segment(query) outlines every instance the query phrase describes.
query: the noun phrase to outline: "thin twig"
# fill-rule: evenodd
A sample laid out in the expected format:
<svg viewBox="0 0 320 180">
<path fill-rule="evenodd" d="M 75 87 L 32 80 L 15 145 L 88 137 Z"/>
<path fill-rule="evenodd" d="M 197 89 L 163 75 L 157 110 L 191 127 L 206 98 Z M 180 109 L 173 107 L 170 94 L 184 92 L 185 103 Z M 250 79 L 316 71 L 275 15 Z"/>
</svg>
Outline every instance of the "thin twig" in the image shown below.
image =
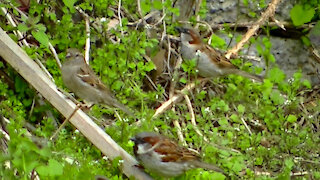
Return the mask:
<svg viewBox="0 0 320 180">
<path fill-rule="evenodd" d="M 56 118 L 53 114 L 52 111 L 48 110 L 45 111 L 47 118 L 51 118 L 52 122 L 52 124 L 54 127 L 58 127 L 57 119 Z M 44 97 L 39 93 L 37 93 L 37 99 L 36 97 L 37 102 L 40 106 L 44 106 L 47 105 L 44 100 Z"/>
<path fill-rule="evenodd" d="M 199 21 L 200 19 L 200 15 L 198 13 L 199 12 L 202 1 L 203 0 L 198 0 L 198 1 L 195 6 L 195 14 L 198 14 L 196 17 L 196 21 Z M 195 28 L 198 28 L 198 24 L 197 24 Z"/>
<path fill-rule="evenodd" d="M 249 127 L 245 121 L 243 117 L 240 118 L 243 123 L 248 131 L 251 136 L 252 134 L 252 133 Z"/>
<path fill-rule="evenodd" d="M 2 7 L 1 8 L 1 9 L 6 16 L 6 17 L 8 21 L 13 27 L 17 27 L 17 26 L 10 14 L 8 12 L 6 8 Z M 23 35 L 19 30 L 15 31 L 14 31 L 18 36 L 19 39 L 22 39 L 22 42 L 25 46 L 30 47 Z"/>
<path fill-rule="evenodd" d="M 55 138 L 60 131 L 65 125 L 68 121 L 69 123 L 69 121 L 76 112 L 81 108 L 81 104 L 77 104 L 76 108 L 74 110 L 68 118 L 64 120 L 64 121 L 60 126 L 50 138 L 51 142 L 54 138 L 55 140 Z"/>
<path fill-rule="evenodd" d="M 55 50 L 55 49 L 51 43 L 49 42 L 48 46 L 49 44 L 49 49 L 50 49 L 55 59 L 57 64 L 58 64 L 59 68 L 61 68 L 62 64 L 61 66 L 61 62 Z"/>
<path fill-rule="evenodd" d="M 114 111 L 116 115 L 120 122 L 125 122 L 123 120 L 117 111 L 116 110 Z"/>
<path fill-rule="evenodd" d="M 155 27 L 162 22 L 166 15 L 164 12 L 163 16 L 159 19 L 159 21 L 154 24 L 153 27 Z"/>
<path fill-rule="evenodd" d="M 145 21 L 154 16 L 158 15 L 160 12 L 158 11 L 153 11 L 151 12 L 142 18 L 134 22 L 128 22 L 128 26 L 138 26 L 141 22 Z"/>
<path fill-rule="evenodd" d="M 8 141 L 10 141 L 10 137 L 8 133 L 2 129 L 0 127 L 0 135 L 1 133 L 3 137 L 4 135 L 4 138 Z"/>
<path fill-rule="evenodd" d="M 203 137 L 204 141 L 208 142 L 208 139 L 204 136 L 203 135 L 197 126 L 195 118 L 195 116 L 191 102 L 189 97 L 187 96 L 189 95 L 184 95 L 185 100 L 187 104 L 188 110 L 189 110 L 191 123 L 192 124 L 195 131 L 199 136 Z"/>
<path fill-rule="evenodd" d="M 244 125 L 248 131 L 251 136 L 252 134 L 252 132 L 246 122 L 243 117 L 240 117 L 241 120 Z M 237 109 L 235 105 L 233 104 L 234 109 Z"/>
<path fill-rule="evenodd" d="M 148 75 L 146 75 L 146 77 L 155 90 L 158 91 L 158 88 L 157 87 Z"/>
<path fill-rule="evenodd" d="M 34 96 L 32 100 L 31 108 L 29 114 L 28 119 L 30 119 L 33 113 L 34 108 L 35 104 L 35 100 L 36 96 Z"/>
<path fill-rule="evenodd" d="M 177 134 L 180 141 L 183 145 L 187 145 L 186 141 L 184 139 L 183 134 L 181 130 L 181 127 L 177 119 L 173 120 L 173 123 L 177 131 Z M 171 45 L 169 37 L 167 37 L 168 47 L 168 53 L 167 60 L 168 72 L 170 72 L 170 63 L 171 49 Z M 161 43 L 166 35 L 166 25 L 165 21 L 161 21 L 163 22 L 163 31 L 161 39 Z M 170 99 L 174 96 L 173 91 L 169 92 L 169 97 Z M 175 84 L 171 84 L 171 86 L 170 87 L 174 89 L 175 85 Z M 165 10 L 163 6 L 163 14 L 165 14 Z M 164 0 L 162 0 L 163 5 L 164 4 Z M 173 108 L 172 106 L 173 110 L 174 110 L 174 105 Z M 171 82 L 173 83 L 173 81 Z"/>
<path fill-rule="evenodd" d="M 121 9 L 121 0 L 119 0 L 118 5 L 118 13 L 119 23 L 122 37 L 124 34 L 122 26 Z"/>
<path fill-rule="evenodd" d="M 182 63 L 182 59 L 180 55 L 179 54 L 175 67 L 174 66 L 174 71 L 173 73 L 171 82 L 169 90 L 169 97 L 172 97 L 174 93 L 175 88 L 178 78 L 178 73 L 179 75 L 178 70 L 179 70 Z"/>
<path fill-rule="evenodd" d="M 181 91 L 180 93 L 175 95 L 171 98 L 165 102 L 158 108 L 153 116 L 152 116 L 153 118 L 164 112 L 168 109 L 174 104 L 178 102 L 182 99 L 183 95 L 194 88 L 195 88 L 196 83 L 194 82 L 187 84 Z M 206 78 L 198 80 L 201 82 L 205 82 L 209 80 Z"/>
<path fill-rule="evenodd" d="M 249 41 L 250 37 L 252 37 L 257 31 L 260 27 L 268 18 L 273 16 L 275 12 L 275 10 L 278 4 L 281 0 L 272 0 L 269 4 L 269 5 L 265 12 L 263 13 L 262 14 L 260 18 L 247 32 L 243 37 L 233 48 L 229 50 L 225 56 L 228 60 L 229 59 L 234 55 L 238 55 L 237 54 L 242 47 Z"/>
<path fill-rule="evenodd" d="M 14 21 L 10 14 L 8 12 L 4 7 L 1 7 L 1 9 L 6 16 L 6 17 L 8 21 L 13 27 L 17 27 L 17 25 Z M 54 78 L 52 76 L 41 62 L 38 58 L 35 58 L 35 60 L 41 68 L 54 83 Z M 18 30 L 14 31 L 16 35 L 17 35 L 19 39 L 23 39 L 22 40 L 23 45 L 29 48 L 30 48 L 30 46 L 24 37 L 22 33 Z"/>
<path fill-rule="evenodd" d="M 139 20 L 145 21 L 144 17 L 143 16 L 141 8 L 141 4 L 140 0 L 137 0 L 137 8 L 138 14 L 139 14 L 141 19 Z"/>
<path fill-rule="evenodd" d="M 89 64 L 90 52 L 90 21 L 88 17 L 86 15 L 85 17 L 86 37 L 85 53 L 85 60 L 87 64 Z"/>
<path fill-rule="evenodd" d="M 211 28 L 215 30 L 217 30 L 222 29 L 226 27 L 233 28 L 245 28 L 253 26 L 256 23 L 254 22 L 233 23 L 227 23 L 219 24 L 212 22 L 214 23 L 209 22 L 210 25 L 211 23 Z M 286 22 L 281 22 L 279 23 L 285 27 L 283 28 L 297 28 L 291 23 L 293 22 L 288 22 L 284 21 Z M 310 24 L 306 24 L 299 26 L 299 28 L 304 29 L 312 29 L 310 28 L 314 27 L 314 23 L 308 23 Z M 268 22 L 267 26 L 270 27 L 274 27 L 279 26 L 278 23 L 274 22 Z M 263 26 L 265 26 L 264 24 Z"/>
<path fill-rule="evenodd" d="M 87 64 L 89 64 L 90 52 L 90 16 L 86 13 L 79 7 L 75 7 L 76 10 L 81 14 L 85 21 L 85 25 L 86 37 L 85 54 L 85 60 Z"/>
<path fill-rule="evenodd" d="M 185 146 L 187 145 L 187 144 L 183 136 L 183 135 L 180 124 L 179 124 L 178 120 L 175 119 L 174 121 L 173 119 L 173 123 L 177 131 L 177 134 L 180 142 Z"/>
</svg>

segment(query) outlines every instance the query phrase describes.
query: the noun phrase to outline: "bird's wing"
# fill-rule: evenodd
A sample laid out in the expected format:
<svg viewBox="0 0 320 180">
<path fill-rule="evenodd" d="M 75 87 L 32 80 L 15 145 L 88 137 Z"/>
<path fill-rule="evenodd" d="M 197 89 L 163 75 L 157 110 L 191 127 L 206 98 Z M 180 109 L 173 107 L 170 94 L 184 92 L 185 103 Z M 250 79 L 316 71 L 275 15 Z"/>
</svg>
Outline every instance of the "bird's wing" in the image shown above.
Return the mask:
<svg viewBox="0 0 320 180">
<path fill-rule="evenodd" d="M 109 92 L 111 94 L 110 90 L 103 84 L 101 80 L 97 77 L 92 69 L 85 63 L 83 63 L 83 64 L 79 69 L 77 73 L 77 76 L 85 83 L 97 89 Z"/>
<path fill-rule="evenodd" d="M 236 66 L 235 66 L 226 58 L 221 53 L 210 46 L 206 44 L 203 44 L 199 50 L 204 53 L 208 55 L 210 58 L 210 60 L 218 66 L 222 68 L 236 68 Z"/>
<path fill-rule="evenodd" d="M 196 154 L 183 147 L 179 146 L 178 144 L 173 141 L 169 139 L 164 137 L 163 141 L 162 139 L 162 144 L 165 144 L 165 146 L 160 144 L 155 150 L 157 152 L 167 156 L 162 157 L 162 161 L 165 162 L 181 162 L 191 160 L 198 160 L 199 158 Z"/>
</svg>

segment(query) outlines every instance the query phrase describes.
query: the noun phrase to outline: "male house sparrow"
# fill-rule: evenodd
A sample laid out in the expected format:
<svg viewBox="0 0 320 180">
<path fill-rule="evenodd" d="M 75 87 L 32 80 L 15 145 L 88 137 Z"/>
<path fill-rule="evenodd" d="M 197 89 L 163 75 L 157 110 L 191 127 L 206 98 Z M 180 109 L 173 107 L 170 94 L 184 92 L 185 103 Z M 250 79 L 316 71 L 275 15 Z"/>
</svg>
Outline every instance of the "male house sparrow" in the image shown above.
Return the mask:
<svg viewBox="0 0 320 180">
<path fill-rule="evenodd" d="M 239 69 L 235 66 L 226 58 L 221 53 L 202 41 L 198 32 L 190 28 L 176 27 L 177 31 L 180 32 L 181 46 L 181 53 L 184 60 L 188 60 L 197 59 L 197 67 L 200 76 L 207 77 L 214 77 L 225 76 L 229 74 L 236 74 L 262 82 L 263 78 L 257 75 L 246 72 Z"/>
<path fill-rule="evenodd" d="M 135 143 L 133 149 L 135 155 L 145 168 L 158 175 L 165 177 L 171 177 L 178 176 L 182 174 L 186 171 L 190 169 L 197 168 L 202 168 L 212 170 L 223 173 L 223 170 L 215 166 L 201 161 L 199 156 L 186 148 L 180 146 L 175 142 L 166 137 L 160 135 L 152 132 L 143 132 L 130 139 Z"/>
<path fill-rule="evenodd" d="M 95 74 L 93 70 L 86 63 L 82 54 L 78 49 L 71 48 L 67 50 L 66 60 L 63 64 L 61 68 L 62 79 L 66 87 L 73 92 L 79 97 L 85 100 L 95 104 L 104 104 L 109 106 L 118 108 L 130 115 L 133 115 L 131 111 L 124 105 L 120 103 L 106 86 L 102 82 Z"/>
</svg>

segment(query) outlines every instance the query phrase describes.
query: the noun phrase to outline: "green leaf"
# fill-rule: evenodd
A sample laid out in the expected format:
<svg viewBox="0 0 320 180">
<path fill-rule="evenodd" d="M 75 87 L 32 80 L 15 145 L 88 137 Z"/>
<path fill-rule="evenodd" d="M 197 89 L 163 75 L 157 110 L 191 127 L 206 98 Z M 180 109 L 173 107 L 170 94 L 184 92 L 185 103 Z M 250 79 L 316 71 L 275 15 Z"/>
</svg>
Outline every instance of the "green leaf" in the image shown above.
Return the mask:
<svg viewBox="0 0 320 180">
<path fill-rule="evenodd" d="M 311 44 L 310 40 L 305 36 L 302 36 L 301 39 L 304 45 L 305 44 L 306 46 L 310 46 Z"/>
<path fill-rule="evenodd" d="M 74 5 L 76 1 L 77 3 L 77 0 L 63 0 L 63 2 L 70 10 L 73 9 L 74 9 Z"/>
<path fill-rule="evenodd" d="M 242 114 L 245 112 L 245 107 L 241 104 L 239 104 L 237 110 L 238 108 L 238 112 Z"/>
<path fill-rule="evenodd" d="M 41 31 L 45 32 L 46 31 L 46 27 L 42 24 L 38 24 L 34 26 L 36 27 L 35 28 L 39 31 Z"/>
<path fill-rule="evenodd" d="M 116 90 L 120 90 L 124 83 L 121 81 L 115 81 L 112 85 L 112 89 Z"/>
<path fill-rule="evenodd" d="M 153 7 L 158 10 L 161 10 L 162 8 L 162 2 L 160 0 L 157 0 L 153 1 Z"/>
<path fill-rule="evenodd" d="M 206 98 L 207 92 L 208 91 L 203 91 L 203 90 L 197 95 L 197 99 L 202 100 Z"/>
<path fill-rule="evenodd" d="M 39 42 L 46 47 L 48 47 L 49 43 L 49 39 L 47 35 L 46 36 L 45 32 L 41 31 L 33 31 L 31 32 L 35 39 Z"/>
<path fill-rule="evenodd" d="M 186 84 L 187 80 L 187 79 L 183 77 L 181 78 L 180 78 L 179 82 Z"/>
<path fill-rule="evenodd" d="M 212 38 L 211 44 L 213 47 L 224 48 L 226 45 L 226 43 L 224 39 L 220 38 L 220 37 L 215 35 L 214 33 L 211 38 Z"/>
<path fill-rule="evenodd" d="M 230 124 L 229 123 L 227 119 L 223 118 L 220 120 L 218 120 L 218 122 L 221 126 L 226 125 Z"/>
<path fill-rule="evenodd" d="M 263 161 L 263 158 L 261 157 L 257 157 L 255 161 L 255 165 L 262 165 Z"/>
<path fill-rule="evenodd" d="M 243 165 L 237 161 L 233 164 L 233 169 L 232 167 L 233 171 L 238 172 L 239 172 L 243 169 Z"/>
<path fill-rule="evenodd" d="M 40 166 L 36 168 L 38 173 L 42 176 L 59 176 L 63 174 L 63 166 L 57 161 L 53 159 L 50 159 L 49 162 L 50 163 L 46 166 Z"/>
<path fill-rule="evenodd" d="M 15 79 L 14 83 L 16 91 L 22 93 L 28 88 L 28 84 L 19 76 L 16 76 Z"/>
<path fill-rule="evenodd" d="M 226 178 L 226 176 L 220 173 L 214 172 L 213 175 L 211 173 L 209 177 L 206 178 L 208 179 L 221 180 L 225 180 Z"/>
<path fill-rule="evenodd" d="M 234 121 L 234 122 L 238 122 L 239 121 L 239 117 L 235 114 L 232 114 L 230 117 L 230 119 Z"/>
<path fill-rule="evenodd" d="M 57 161 L 53 159 L 51 159 L 49 160 L 49 164 L 50 174 L 53 175 L 62 175 L 63 171 L 63 166 Z"/>
<path fill-rule="evenodd" d="M 291 170 L 294 165 L 294 161 L 290 158 L 291 159 L 286 159 L 284 163 L 285 163 L 286 168 L 290 169 Z"/>
<path fill-rule="evenodd" d="M 303 83 L 303 85 L 309 89 L 311 89 L 311 85 L 310 81 L 306 80 L 304 80 Z"/>
<path fill-rule="evenodd" d="M 154 69 L 155 69 L 155 64 L 154 66 L 153 62 L 148 62 L 147 64 L 146 62 L 145 69 L 145 70 L 149 72 L 150 71 Z"/>
<path fill-rule="evenodd" d="M 143 15 L 148 14 L 146 13 L 150 12 L 151 8 L 150 1 L 148 0 L 142 0 L 141 3 L 141 8 Z"/>
<path fill-rule="evenodd" d="M 274 90 L 270 95 L 270 99 L 274 102 L 275 105 L 279 105 L 284 103 L 285 99 L 281 96 L 281 94 L 278 90 Z"/>
<path fill-rule="evenodd" d="M 269 73 L 269 79 L 277 83 L 279 83 L 283 81 L 285 79 L 285 75 L 282 70 L 278 69 L 280 68 L 274 67 L 276 68 L 271 69 Z"/>
<path fill-rule="evenodd" d="M 17 28 L 18 28 L 19 31 L 24 32 L 28 31 L 30 28 L 25 24 L 20 23 Z"/>
<path fill-rule="evenodd" d="M 311 8 L 307 9 L 305 9 L 301 4 L 297 4 L 291 9 L 290 14 L 290 15 L 294 25 L 297 26 L 304 25 L 302 24 L 310 22 L 313 17 L 315 13 L 315 10 Z"/>
<path fill-rule="evenodd" d="M 287 118 L 287 120 L 288 122 L 293 123 L 297 121 L 297 117 L 295 115 L 291 115 L 291 113 Z"/>
</svg>

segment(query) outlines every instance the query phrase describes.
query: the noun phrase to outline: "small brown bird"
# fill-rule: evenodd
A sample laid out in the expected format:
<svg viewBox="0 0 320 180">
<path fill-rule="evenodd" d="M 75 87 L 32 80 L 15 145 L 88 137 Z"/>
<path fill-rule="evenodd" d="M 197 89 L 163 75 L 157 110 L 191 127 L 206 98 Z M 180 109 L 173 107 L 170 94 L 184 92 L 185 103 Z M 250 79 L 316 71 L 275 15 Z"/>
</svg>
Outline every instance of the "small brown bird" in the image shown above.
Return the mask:
<svg viewBox="0 0 320 180">
<path fill-rule="evenodd" d="M 102 82 L 95 74 L 93 70 L 86 63 L 82 54 L 78 49 L 71 48 L 67 50 L 66 60 L 63 64 L 61 68 L 62 79 L 66 87 L 73 92 L 79 97 L 94 104 L 104 104 L 109 106 L 118 108 L 128 114 L 133 116 L 133 114 L 125 105 L 121 104 L 106 86 Z"/>
<path fill-rule="evenodd" d="M 178 176 L 182 174 L 186 171 L 190 169 L 197 168 L 203 168 L 208 170 L 212 170 L 223 173 L 224 171 L 218 167 L 201 161 L 199 156 L 193 152 L 184 147 L 179 146 L 176 142 L 164 136 L 151 132 L 143 132 L 130 139 L 135 143 L 134 148 L 134 153 L 137 158 L 142 164 L 145 168 L 158 175 L 165 177 L 173 177 Z"/>
<path fill-rule="evenodd" d="M 235 74 L 243 76 L 252 79 L 262 82 L 263 78 L 257 75 L 246 72 L 239 69 L 235 66 L 226 58 L 221 53 L 202 41 L 198 32 L 190 28 L 176 27 L 176 30 L 181 33 L 180 39 L 181 37 L 181 53 L 184 60 L 188 60 L 197 59 L 197 67 L 200 76 L 207 77 L 214 77 L 225 76 L 229 74 Z"/>
</svg>

